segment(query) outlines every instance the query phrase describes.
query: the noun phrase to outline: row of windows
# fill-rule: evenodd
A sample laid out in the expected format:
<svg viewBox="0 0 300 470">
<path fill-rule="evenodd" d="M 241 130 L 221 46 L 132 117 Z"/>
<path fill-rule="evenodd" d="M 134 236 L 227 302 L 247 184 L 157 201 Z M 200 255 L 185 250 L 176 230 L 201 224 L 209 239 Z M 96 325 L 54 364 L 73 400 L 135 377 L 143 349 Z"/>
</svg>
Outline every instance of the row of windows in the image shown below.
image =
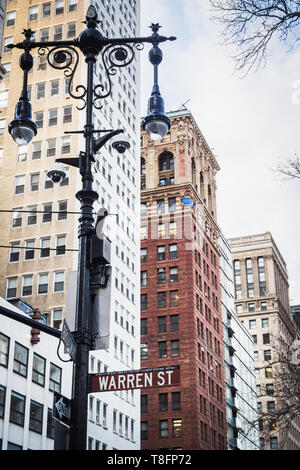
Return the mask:
<svg viewBox="0 0 300 470">
<path fill-rule="evenodd" d="M 34 275 L 32 274 L 22 275 L 21 290 L 21 297 L 24 297 L 34 295 Z M 52 290 L 53 293 L 57 293 L 64 292 L 65 282 L 65 271 L 54 271 L 52 277 L 53 277 Z M 45 294 L 49 293 L 49 287 L 50 283 L 49 278 L 49 273 L 37 273 L 37 279 L 36 294 Z M 18 297 L 18 276 L 7 278 L 6 298 L 14 298 Z"/>
<path fill-rule="evenodd" d="M 219 403 L 223 403 L 223 399 L 224 399 L 223 395 L 223 391 L 222 387 L 215 383 L 213 379 L 206 375 L 205 371 L 200 368 L 198 370 L 198 376 L 199 384 L 203 389 L 207 389 L 205 388 L 208 387 L 209 394 L 213 397 L 215 397 Z"/>
<path fill-rule="evenodd" d="M 49 257 L 50 255 L 50 241 L 51 237 L 46 237 L 41 239 L 40 240 L 40 246 L 38 249 L 35 245 L 35 239 L 25 240 L 24 244 L 21 248 L 21 242 L 19 241 L 10 242 L 9 261 L 10 263 L 15 262 L 19 262 L 21 259 L 21 249 L 23 249 L 24 253 L 23 260 L 26 261 L 35 259 L 35 252 L 39 250 L 39 257 L 42 258 Z M 60 256 L 65 254 L 66 250 L 66 235 L 56 235 L 56 241 L 55 248 L 51 249 L 53 251 L 54 251 L 56 256 Z"/>
<path fill-rule="evenodd" d="M 39 17 L 44 18 L 49 18 L 51 15 L 51 11 L 52 7 L 51 2 L 47 2 L 40 5 L 41 9 L 39 12 L 39 6 L 35 6 L 29 7 L 28 12 L 28 21 L 37 21 Z M 77 10 L 77 0 L 67 0 L 66 5 L 65 4 L 65 0 L 54 0 L 53 11 L 54 15 L 64 14 L 64 12 L 71 12 Z M 16 18 L 16 11 L 10 11 L 6 13 L 6 26 L 14 26 Z"/>
<path fill-rule="evenodd" d="M 168 245 L 167 246 L 168 253 L 166 253 L 166 245 L 163 245 L 157 246 L 157 252 L 156 257 L 157 261 L 163 261 L 166 259 L 166 255 L 168 254 L 168 258 L 171 259 L 177 259 L 178 255 L 178 248 L 177 243 L 172 243 Z M 148 250 L 150 250 L 150 248 L 141 248 L 141 263 L 143 263 L 147 261 Z"/>
<path fill-rule="evenodd" d="M 248 312 L 254 312 L 256 308 L 255 303 L 248 303 Z M 263 311 L 267 310 L 267 302 L 260 302 L 259 305 L 260 310 Z M 242 304 L 238 304 L 237 306 L 236 304 L 236 313 L 238 314 L 243 312 L 243 306 Z"/>
<path fill-rule="evenodd" d="M 162 222 L 164 223 L 157 223 L 156 226 L 156 234 L 157 238 L 164 238 L 173 237 L 178 234 L 177 233 L 177 226 L 176 221 L 169 221 L 168 223 Z M 141 240 L 146 240 L 148 237 L 148 226 L 146 225 L 142 225 L 141 228 Z M 154 229 L 152 226 L 151 234 L 152 240 L 154 236 Z"/>
<path fill-rule="evenodd" d="M 168 411 L 169 409 L 176 410 L 180 410 L 181 408 L 181 393 L 179 392 L 171 392 L 171 394 L 166 393 L 162 393 L 158 394 L 158 410 L 161 411 Z M 149 409 L 148 408 L 148 395 L 143 395 L 142 393 L 141 398 L 141 413 L 148 413 Z M 169 404 L 170 399 L 171 403 Z M 151 410 L 152 412 L 152 407 Z"/>
<path fill-rule="evenodd" d="M 269 318 L 262 318 L 261 321 L 261 327 L 264 328 L 268 328 L 269 326 Z M 249 329 L 255 329 L 257 326 L 257 320 L 255 319 L 250 319 L 249 322 Z"/>
<path fill-rule="evenodd" d="M 29 192 L 37 192 L 41 190 L 41 181 L 40 183 L 41 176 L 39 172 L 38 172 L 27 175 L 28 184 L 28 188 Z M 14 183 L 14 195 L 24 194 L 26 185 L 25 186 L 26 179 L 26 175 L 19 175 L 15 176 Z M 53 183 L 48 177 L 46 172 L 44 172 L 44 180 L 43 189 L 53 189 Z M 65 186 L 69 184 L 69 171 L 70 170 L 66 169 L 66 177 L 61 181 L 59 185 L 60 187 Z"/>
<path fill-rule="evenodd" d="M 157 283 L 159 284 L 163 284 L 167 283 L 167 268 L 163 267 L 157 269 Z M 168 281 L 171 283 L 178 282 L 178 266 L 168 267 Z M 142 269 L 141 274 L 141 286 L 147 286 L 147 271 Z"/>
<path fill-rule="evenodd" d="M 135 441 L 135 423 L 134 419 L 131 418 L 125 414 L 114 409 L 113 412 L 113 431 L 114 433 L 118 433 L 120 437 L 122 437 L 133 442 Z"/>
<path fill-rule="evenodd" d="M 177 198 L 173 197 L 167 199 L 167 204 L 164 198 L 156 201 L 156 213 L 160 215 L 164 214 L 167 212 L 176 212 L 176 199 Z M 140 216 L 142 217 L 146 217 L 147 215 L 147 203 L 141 203 L 140 206 Z"/>
<path fill-rule="evenodd" d="M 125 310 L 123 306 L 118 307 L 120 305 L 116 302 L 115 308 L 114 319 L 117 324 L 118 324 L 134 337 L 135 335 L 135 317 L 132 315 L 130 316 L 130 313 L 126 310 L 126 319 L 125 317 L 124 310 Z M 131 321 L 130 323 L 130 318 L 131 317 Z"/>
<path fill-rule="evenodd" d="M 173 357 L 179 357 L 180 355 L 180 341 L 177 339 L 166 342 L 168 341 L 159 341 L 158 344 L 158 358 L 167 358 L 169 353 L 168 352 L 168 343 L 169 343 L 170 356 Z M 148 343 L 142 343 L 141 346 L 141 360 L 147 360 L 148 358 Z"/>
<path fill-rule="evenodd" d="M 18 228 L 22 226 L 23 222 L 23 217 L 26 218 L 26 226 L 35 225 L 38 223 L 44 223 L 53 222 L 54 217 L 53 216 L 56 211 L 56 221 L 67 220 L 67 211 L 68 201 L 57 201 L 57 210 L 54 212 L 52 203 L 44 203 L 42 207 L 42 211 L 38 211 L 38 205 L 28 206 L 24 211 L 22 207 L 14 208 L 12 215 L 12 228 Z M 20 187 L 16 190 L 22 191 L 21 190 L 20 186 L 24 186 L 25 177 L 24 175 L 24 180 L 20 179 L 16 180 L 15 188 Z M 39 214 L 41 214 L 41 217 L 39 221 Z"/>
<path fill-rule="evenodd" d="M 220 341 L 214 336 L 206 326 L 206 332 L 204 335 L 204 325 L 202 321 L 198 318 L 197 319 L 197 332 L 198 336 L 205 340 L 208 347 L 212 350 L 213 350 L 213 338 L 214 340 L 214 352 L 218 355 L 220 356 L 221 349 L 220 346 Z M 214 316 L 214 321 L 213 326 L 216 331 L 219 332 L 219 319 L 215 317 Z"/>
<path fill-rule="evenodd" d="M 179 301 L 178 290 L 173 290 L 168 292 L 169 301 L 168 304 L 169 307 L 175 307 L 179 305 Z M 166 308 L 167 306 L 167 292 L 165 291 L 163 292 L 158 292 L 157 295 L 157 308 Z M 146 310 L 148 307 L 148 295 L 146 294 L 141 294 L 141 310 Z"/>
<path fill-rule="evenodd" d="M 115 335 L 114 338 L 114 357 L 118 359 L 125 364 L 133 369 L 134 369 L 135 361 L 135 350 L 132 348 L 122 340 Z"/>
<path fill-rule="evenodd" d="M 270 335 L 269 333 L 265 333 L 259 336 L 259 340 L 263 339 L 262 340 L 262 344 L 270 344 Z M 258 344 L 258 336 L 256 335 L 252 335 L 253 340 L 254 344 Z"/>
<path fill-rule="evenodd" d="M 33 353 L 32 377 L 32 381 L 40 386 L 45 387 L 46 379 L 46 366 L 48 365 L 49 369 L 49 390 L 55 392 L 61 393 L 62 369 L 51 362 L 48 364 L 46 359 L 36 353 Z M 12 368 L 14 372 L 24 377 L 27 377 L 28 369 L 29 349 L 18 343 L 15 342 L 13 362 Z M 9 362 L 10 338 L 2 333 L 0 333 L 0 365 L 8 368 Z"/>
<path fill-rule="evenodd" d="M 159 316 L 157 317 L 157 321 L 158 333 L 166 333 L 169 328 L 170 333 L 171 332 L 178 331 L 179 329 L 179 316 L 180 315 L 177 314 L 173 315 L 168 316 L 170 317 L 164 316 Z M 146 335 L 148 332 L 148 325 L 147 327 L 148 319 L 143 317 L 140 321 L 140 326 L 141 330 L 140 331 L 142 335 Z M 166 320 L 169 318 L 169 321 Z"/>
<path fill-rule="evenodd" d="M 23 395 L 14 391 L 11 391 L 10 400 L 10 404 L 9 421 L 20 426 L 24 427 L 25 409 L 26 397 Z M 29 428 L 28 429 L 42 435 L 43 428 L 44 406 L 34 400 L 30 400 Z M 54 421 L 52 417 L 52 410 L 48 408 L 47 421 L 47 437 L 54 439 Z M 0 384 L 0 418 L 4 418 L 6 394 L 6 388 Z M 21 447 L 12 443 L 8 443 L 7 450 L 20 450 Z"/>
<path fill-rule="evenodd" d="M 176 438 L 181 438 L 182 436 L 182 419 L 180 418 L 175 418 L 171 420 L 170 419 L 171 425 L 171 430 L 169 430 L 169 420 L 159 420 L 159 438 L 161 439 Z M 142 421 L 141 424 L 141 440 L 147 440 L 148 438 L 148 422 L 146 421 Z"/>
</svg>

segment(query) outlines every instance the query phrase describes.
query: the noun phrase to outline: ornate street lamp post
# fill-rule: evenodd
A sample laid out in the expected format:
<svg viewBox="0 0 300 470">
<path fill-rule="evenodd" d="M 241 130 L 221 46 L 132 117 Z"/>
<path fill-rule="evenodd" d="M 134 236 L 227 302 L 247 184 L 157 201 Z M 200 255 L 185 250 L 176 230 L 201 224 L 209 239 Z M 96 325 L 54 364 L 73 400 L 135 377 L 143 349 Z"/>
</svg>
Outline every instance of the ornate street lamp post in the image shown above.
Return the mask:
<svg viewBox="0 0 300 470">
<path fill-rule="evenodd" d="M 149 55 L 150 61 L 154 66 L 154 84 L 144 124 L 145 129 L 153 139 L 163 138 L 169 130 L 170 122 L 164 111 L 164 103 L 159 91 L 157 79 L 157 68 L 162 59 L 162 53 L 157 44 L 169 40 L 175 40 L 175 37 L 165 37 L 158 34 L 159 25 L 151 24 L 152 35 L 148 37 L 122 38 L 105 38 L 97 28 L 98 22 L 95 6 L 89 6 L 86 15 L 86 27 L 76 39 L 58 41 L 38 42 L 31 39 L 33 34 L 32 30 L 24 30 L 25 41 L 9 46 L 25 50 L 20 59 L 20 65 L 24 72 L 22 93 L 16 107 L 15 119 L 9 124 L 9 132 L 17 144 L 29 143 L 36 134 L 37 128 L 31 117 L 31 105 L 28 99 L 27 88 L 28 73 L 34 63 L 30 53 L 32 49 L 38 48 L 38 55 L 46 55 L 49 65 L 55 68 L 64 70 L 65 77 L 69 77 L 69 96 L 82 101 L 78 109 L 85 109 L 86 119 L 83 131 L 73 131 L 84 135 L 85 141 L 85 151 L 80 153 L 78 158 L 57 159 L 52 169 L 48 173 L 55 182 L 59 181 L 63 173 L 58 162 L 67 162 L 72 166 L 79 167 L 83 187 L 75 194 L 81 205 L 81 213 L 78 232 L 79 246 L 75 331 L 73 335 L 77 345 L 76 357 L 74 366 L 73 389 L 72 424 L 70 431 L 70 449 L 86 450 L 87 430 L 87 411 L 89 387 L 88 371 L 89 353 L 93 344 L 93 334 L 90 327 L 90 279 L 91 275 L 90 262 L 91 236 L 95 231 L 93 213 L 93 205 L 98 196 L 92 187 L 93 178 L 91 167 L 96 152 L 111 138 L 124 131 L 123 130 L 107 131 L 94 130 L 93 119 L 93 107 L 102 108 L 98 101 L 105 98 L 111 94 L 111 76 L 115 75 L 117 67 L 125 67 L 131 63 L 137 50 L 141 50 L 145 42 L 153 45 Z M 73 92 L 72 88 L 73 78 L 79 61 L 78 49 L 84 54 L 87 67 L 87 75 L 86 86 L 79 84 Z M 108 90 L 101 83 L 94 85 L 93 76 L 95 63 L 100 52 L 108 81 Z M 106 131 L 104 136 L 96 140 L 93 134 Z M 128 144 L 122 140 L 124 149 Z"/>
</svg>

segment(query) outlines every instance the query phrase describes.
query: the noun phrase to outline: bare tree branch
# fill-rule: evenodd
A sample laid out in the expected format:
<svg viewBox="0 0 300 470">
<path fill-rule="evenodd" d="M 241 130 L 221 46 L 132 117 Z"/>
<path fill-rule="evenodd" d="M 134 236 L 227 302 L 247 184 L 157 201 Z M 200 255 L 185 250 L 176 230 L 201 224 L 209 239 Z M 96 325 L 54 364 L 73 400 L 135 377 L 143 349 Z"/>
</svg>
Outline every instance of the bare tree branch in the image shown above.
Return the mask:
<svg viewBox="0 0 300 470">
<path fill-rule="evenodd" d="M 265 65 L 270 41 L 275 36 L 281 41 L 286 42 L 290 39 L 290 47 L 292 48 L 296 46 L 299 40 L 296 29 L 300 23 L 300 4 L 299 0 L 208 0 L 212 8 L 213 16 L 210 18 L 215 22 L 224 26 L 221 35 L 224 44 L 235 47 L 236 51 L 233 55 L 236 65 L 237 71 L 245 71 L 245 75 L 253 68 L 257 69 Z"/>
</svg>

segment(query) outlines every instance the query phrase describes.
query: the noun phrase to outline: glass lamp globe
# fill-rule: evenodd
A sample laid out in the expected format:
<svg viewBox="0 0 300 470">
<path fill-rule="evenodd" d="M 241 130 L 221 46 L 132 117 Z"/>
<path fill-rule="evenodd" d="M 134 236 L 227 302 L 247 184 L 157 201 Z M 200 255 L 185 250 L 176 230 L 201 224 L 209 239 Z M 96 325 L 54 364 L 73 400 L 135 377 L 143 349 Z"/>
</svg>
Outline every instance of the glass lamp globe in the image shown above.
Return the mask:
<svg viewBox="0 0 300 470">
<path fill-rule="evenodd" d="M 25 145 L 31 142 L 31 141 L 36 134 L 34 127 L 25 123 L 20 123 L 16 122 L 10 126 L 10 133 L 13 139 L 19 146 L 21 145 Z"/>
<path fill-rule="evenodd" d="M 166 135 L 170 127 L 166 121 L 158 117 L 154 120 L 150 120 L 150 121 L 145 123 L 145 130 L 151 140 L 158 141 L 163 139 Z"/>
</svg>

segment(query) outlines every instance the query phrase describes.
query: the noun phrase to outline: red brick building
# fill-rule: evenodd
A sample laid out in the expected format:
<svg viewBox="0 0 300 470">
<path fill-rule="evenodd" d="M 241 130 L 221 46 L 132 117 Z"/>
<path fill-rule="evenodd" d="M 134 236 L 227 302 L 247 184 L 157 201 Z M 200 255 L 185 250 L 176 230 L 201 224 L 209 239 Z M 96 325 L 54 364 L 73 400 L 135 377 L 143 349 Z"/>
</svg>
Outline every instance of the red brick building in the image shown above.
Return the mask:
<svg viewBox="0 0 300 470">
<path fill-rule="evenodd" d="M 180 366 L 180 385 L 143 389 L 141 393 L 141 449 L 226 449 L 225 387 L 222 324 L 220 294 L 218 241 L 219 231 L 216 221 L 215 175 L 219 168 L 215 158 L 208 146 L 190 112 L 186 110 L 169 113 L 172 124 L 169 134 L 160 142 L 152 142 L 142 131 L 141 167 L 141 368 L 169 366 Z"/>
</svg>

